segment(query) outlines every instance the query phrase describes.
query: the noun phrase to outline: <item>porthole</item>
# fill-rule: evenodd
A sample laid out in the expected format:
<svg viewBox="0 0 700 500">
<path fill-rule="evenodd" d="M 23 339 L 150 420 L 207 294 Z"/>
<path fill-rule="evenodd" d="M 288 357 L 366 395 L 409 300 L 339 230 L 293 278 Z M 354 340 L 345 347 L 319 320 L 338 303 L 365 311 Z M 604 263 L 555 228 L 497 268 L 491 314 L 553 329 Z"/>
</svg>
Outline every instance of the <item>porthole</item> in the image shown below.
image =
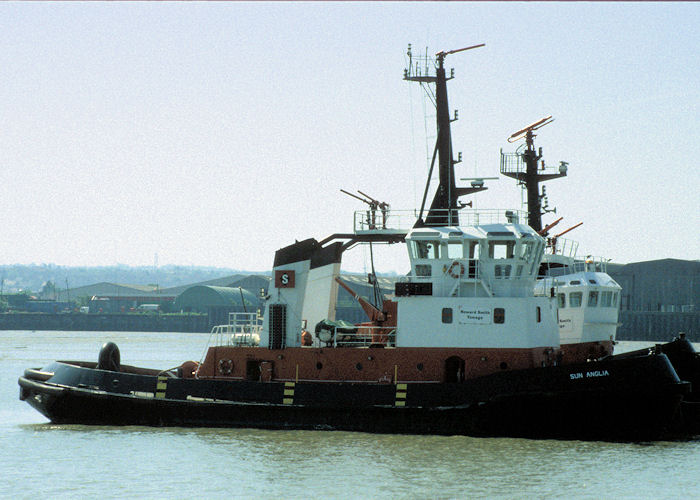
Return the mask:
<svg viewBox="0 0 700 500">
<path fill-rule="evenodd" d="M 361 363 L 358 362 L 355 367 L 359 371 L 361 371 L 363 367 Z"/>
<path fill-rule="evenodd" d="M 418 371 L 422 371 L 424 367 L 423 363 L 418 363 L 416 366 L 416 367 Z"/>
<path fill-rule="evenodd" d="M 323 368 L 323 364 L 321 362 L 317 362 L 316 364 L 316 368 L 317 370 L 321 370 Z"/>
<path fill-rule="evenodd" d="M 502 370 L 506 370 L 508 368 L 508 364 L 505 362 L 501 362 L 500 365 L 500 369 Z"/>
</svg>

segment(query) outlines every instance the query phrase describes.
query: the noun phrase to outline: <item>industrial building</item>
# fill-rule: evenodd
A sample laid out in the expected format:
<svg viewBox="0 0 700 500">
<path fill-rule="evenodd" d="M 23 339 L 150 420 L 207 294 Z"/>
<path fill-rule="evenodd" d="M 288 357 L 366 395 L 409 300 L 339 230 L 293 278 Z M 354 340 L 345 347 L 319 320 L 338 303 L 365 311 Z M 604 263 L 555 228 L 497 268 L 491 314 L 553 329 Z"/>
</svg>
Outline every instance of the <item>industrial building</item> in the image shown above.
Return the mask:
<svg viewBox="0 0 700 500">
<path fill-rule="evenodd" d="M 657 260 L 610 266 L 608 272 L 622 288 L 620 310 L 620 326 L 616 337 L 621 340 L 670 340 L 682 332 L 687 334 L 692 341 L 700 343 L 700 261 L 691 261 L 674 259 Z"/>
<path fill-rule="evenodd" d="M 684 331 L 693 342 L 700 342 L 700 262 L 674 259 L 663 259 L 629 264 L 609 264 L 607 271 L 622 287 L 619 326 L 617 336 L 618 340 L 636 340 L 667 341 Z M 89 297 L 89 312 L 95 314 L 117 314 L 133 312 L 153 313 L 166 312 L 206 315 L 208 328 L 214 325 L 227 323 L 229 312 L 262 311 L 270 283 L 269 275 L 258 274 L 248 275 L 239 274 L 178 287 L 161 288 L 156 285 L 129 285 L 104 282 L 68 290 L 69 296 L 74 299 Z M 380 303 L 383 297 L 393 294 L 397 277 L 376 277 L 377 291 L 369 276 L 343 273 L 340 277 L 356 294 L 374 304 Z M 352 294 L 339 287 L 336 306 L 336 318 L 355 323 L 366 321 L 367 317 Z M 63 303 L 45 301 L 37 302 L 34 310 L 50 313 L 61 312 L 70 309 Z"/>
</svg>

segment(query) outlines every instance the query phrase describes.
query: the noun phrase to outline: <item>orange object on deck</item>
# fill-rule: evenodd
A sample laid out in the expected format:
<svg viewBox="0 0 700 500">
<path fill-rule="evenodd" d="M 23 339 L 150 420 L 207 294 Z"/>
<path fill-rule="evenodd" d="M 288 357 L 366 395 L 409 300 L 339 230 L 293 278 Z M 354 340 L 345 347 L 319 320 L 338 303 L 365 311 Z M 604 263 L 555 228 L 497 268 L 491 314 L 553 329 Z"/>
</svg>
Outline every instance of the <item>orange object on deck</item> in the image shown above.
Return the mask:
<svg viewBox="0 0 700 500">
<path fill-rule="evenodd" d="M 306 330 L 302 330 L 301 337 L 301 345 L 304 346 L 312 346 L 313 344 L 313 339 L 311 333 Z"/>
</svg>

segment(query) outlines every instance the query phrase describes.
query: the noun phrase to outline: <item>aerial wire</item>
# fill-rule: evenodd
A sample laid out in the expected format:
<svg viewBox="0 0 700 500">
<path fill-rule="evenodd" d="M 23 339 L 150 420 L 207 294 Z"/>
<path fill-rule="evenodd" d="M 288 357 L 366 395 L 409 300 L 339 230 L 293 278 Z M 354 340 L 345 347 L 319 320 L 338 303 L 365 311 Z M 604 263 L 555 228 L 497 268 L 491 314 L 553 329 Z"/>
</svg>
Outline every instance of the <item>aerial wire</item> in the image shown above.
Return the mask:
<svg viewBox="0 0 700 500">
<path fill-rule="evenodd" d="M 416 155 L 415 120 L 413 105 L 413 93 L 412 91 L 413 85 L 408 85 L 409 99 L 409 105 L 411 144 L 411 161 L 413 173 L 413 197 L 414 201 L 413 206 L 415 207 L 417 203 L 417 182 L 418 175 L 417 168 Z M 410 70 L 410 60 L 406 65 Z"/>
</svg>

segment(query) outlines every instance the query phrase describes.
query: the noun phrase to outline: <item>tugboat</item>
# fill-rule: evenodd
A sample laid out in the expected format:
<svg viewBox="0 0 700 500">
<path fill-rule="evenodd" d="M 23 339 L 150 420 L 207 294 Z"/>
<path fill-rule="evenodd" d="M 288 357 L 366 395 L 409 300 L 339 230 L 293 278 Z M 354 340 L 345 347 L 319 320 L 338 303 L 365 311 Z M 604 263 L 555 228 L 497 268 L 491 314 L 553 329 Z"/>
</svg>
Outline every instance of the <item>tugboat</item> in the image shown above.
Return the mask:
<svg viewBox="0 0 700 500">
<path fill-rule="evenodd" d="M 96 362 L 56 361 L 40 369 L 29 369 L 19 378 L 20 396 L 54 423 L 171 426 L 247 427 L 281 429 L 327 429 L 368 432 L 618 440 L 653 440 L 667 437 L 690 383 L 680 380 L 666 354 L 646 351 L 623 358 L 604 358 L 564 364 L 559 336 L 556 295 L 534 293 L 546 241 L 518 210 L 468 211 L 458 198 L 485 189 L 481 182 L 458 188 L 455 178 L 447 94 L 446 56 L 482 46 L 439 52 L 430 61 L 431 71 L 416 71 L 409 46 L 409 64 L 403 79 L 433 86 L 437 115 L 437 140 L 421 209 L 411 227 L 401 228 L 402 215 L 384 206 L 355 214 L 353 232 L 334 234 L 322 240 L 306 239 L 281 248 L 274 256 L 273 283 L 262 318 L 256 313 L 235 313 L 230 327 L 218 330 L 201 363 L 187 361 L 178 368 L 161 371 L 122 365 L 117 345 L 105 343 Z M 406 244 L 411 272 L 396 283 L 393 296 L 372 303 L 360 301 L 370 320 L 355 326 L 334 320 L 340 268 L 343 253 L 357 244 Z M 440 179 L 430 207 L 425 209 L 430 177 L 437 158 Z"/>
</svg>

